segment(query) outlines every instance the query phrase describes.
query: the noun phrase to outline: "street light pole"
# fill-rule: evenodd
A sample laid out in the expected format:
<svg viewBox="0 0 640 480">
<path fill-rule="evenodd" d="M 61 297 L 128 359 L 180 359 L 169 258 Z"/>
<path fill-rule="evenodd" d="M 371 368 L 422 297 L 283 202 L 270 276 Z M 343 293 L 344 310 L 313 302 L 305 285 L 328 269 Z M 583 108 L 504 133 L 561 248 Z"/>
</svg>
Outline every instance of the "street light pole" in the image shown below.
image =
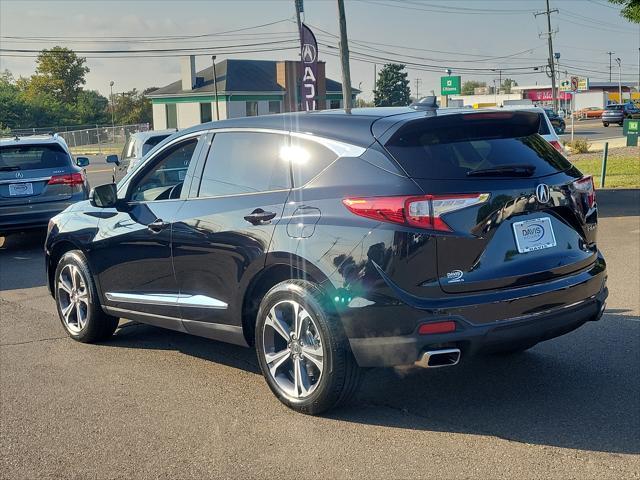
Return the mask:
<svg viewBox="0 0 640 480">
<path fill-rule="evenodd" d="M 216 121 L 220 120 L 219 113 L 219 105 L 218 96 L 217 81 L 216 66 L 215 59 L 216 61 L 216 56 L 214 55 L 210 58 L 212 59 L 213 67 L 213 80 L 215 96 L 215 101 Z"/>
<path fill-rule="evenodd" d="M 114 108 L 113 95 L 113 91 L 114 81 L 110 81 L 110 100 L 111 112 L 112 128 L 114 128 Z"/>
<path fill-rule="evenodd" d="M 619 103 L 621 104 L 623 103 L 622 96 L 621 74 L 621 57 L 620 59 L 619 57 L 615 59 L 618 65 L 619 69 L 619 79 L 618 83 L 619 97 Z"/>
</svg>

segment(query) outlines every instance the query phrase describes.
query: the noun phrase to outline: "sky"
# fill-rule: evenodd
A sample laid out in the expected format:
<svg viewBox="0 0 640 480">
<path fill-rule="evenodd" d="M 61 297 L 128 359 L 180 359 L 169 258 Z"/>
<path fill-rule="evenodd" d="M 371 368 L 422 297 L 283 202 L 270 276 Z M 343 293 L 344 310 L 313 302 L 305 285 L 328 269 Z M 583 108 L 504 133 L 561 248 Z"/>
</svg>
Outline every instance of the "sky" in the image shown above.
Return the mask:
<svg viewBox="0 0 640 480">
<path fill-rule="evenodd" d="M 269 59 L 297 59 L 299 50 L 295 48 L 295 13 L 293 0 L 94 0 L 60 1 L 0 0 L 0 70 L 9 69 L 16 77 L 33 75 L 35 67 L 35 53 L 6 50 L 37 50 L 59 45 L 83 51 L 126 50 L 125 54 L 85 53 L 89 70 L 85 87 L 108 95 L 110 81 L 114 82 L 114 93 L 168 84 L 179 79 L 181 52 L 131 53 L 135 50 L 197 48 L 197 70 L 209 67 L 212 53 L 220 60 L 226 58 Z M 546 84 L 550 82 L 543 71 L 534 72 L 533 66 L 545 64 L 548 56 L 546 15 L 534 16 L 535 12 L 545 10 L 545 0 L 346 0 L 347 29 L 350 41 L 352 86 L 363 90 L 362 98 L 371 99 L 375 72 L 389 59 L 415 64 L 407 67 L 413 95 L 427 95 L 432 90 L 439 94 L 440 78 L 448 67 L 465 80 L 486 81 L 489 85 L 507 77 L 514 79 L 521 85 Z M 613 82 L 618 80 L 618 67 L 614 58 L 622 59 L 622 81 L 638 82 L 640 27 L 619 17 L 619 8 L 603 0 L 550 0 L 552 16 L 554 51 L 560 53 L 560 71 L 589 77 L 593 81 L 609 81 L 609 51 L 613 52 Z M 337 45 L 338 22 L 336 0 L 305 0 L 303 20 L 313 28 L 319 40 L 319 58 L 327 63 L 327 77 L 341 81 Z M 255 53 L 239 53 L 246 50 L 263 50 Z"/>
</svg>

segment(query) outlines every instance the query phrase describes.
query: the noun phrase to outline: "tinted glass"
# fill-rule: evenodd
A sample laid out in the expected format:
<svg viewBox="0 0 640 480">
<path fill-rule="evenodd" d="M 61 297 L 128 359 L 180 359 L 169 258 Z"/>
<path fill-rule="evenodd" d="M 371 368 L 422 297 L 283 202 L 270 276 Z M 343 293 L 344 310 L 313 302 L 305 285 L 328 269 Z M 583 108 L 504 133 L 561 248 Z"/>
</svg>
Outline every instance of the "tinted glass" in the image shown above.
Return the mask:
<svg viewBox="0 0 640 480">
<path fill-rule="evenodd" d="M 70 157 L 60 145 L 51 144 L 49 145 L 25 145 L 0 147 L 0 171 L 10 171 L 64 167 L 70 166 Z"/>
<path fill-rule="evenodd" d="M 540 114 L 540 123 L 538 133 L 541 135 L 549 135 L 550 131 L 545 117 L 543 114 Z"/>
<path fill-rule="evenodd" d="M 618 111 L 619 110 L 623 110 L 623 105 L 608 105 L 607 107 L 606 105 L 606 110 L 614 110 Z"/>
<path fill-rule="evenodd" d="M 131 190 L 130 199 L 136 201 L 147 201 L 160 200 L 172 198 L 179 198 L 181 186 L 184 180 L 189 165 L 196 147 L 198 139 L 193 138 L 168 148 L 165 152 L 160 153 L 150 170 L 143 174 L 139 180 L 134 180 L 134 184 Z"/>
<path fill-rule="evenodd" d="M 287 162 L 283 158 L 283 149 L 287 148 L 288 137 L 284 135 L 274 134 L 232 132 L 215 134 L 205 165 L 200 186 L 199 196 L 217 196 L 278 190 L 290 188 L 290 175 Z"/>
<path fill-rule="evenodd" d="M 332 151 L 318 143 L 293 137 L 292 140 L 292 151 L 294 154 L 290 161 L 293 170 L 294 186 L 298 187 L 307 183 L 337 159 L 336 154 Z M 296 159 L 296 155 L 301 158 Z M 300 151 L 296 151 L 299 147 Z"/>
<path fill-rule="evenodd" d="M 469 178 L 465 175 L 472 170 L 489 169 L 507 165 L 530 165 L 535 167 L 534 176 L 541 176 L 563 171 L 571 167 L 571 163 L 538 134 L 526 134 L 530 127 L 507 122 L 473 121 L 466 125 L 453 119 L 443 122 L 431 122 L 434 128 L 429 128 L 429 121 L 425 121 L 398 133 L 385 145 L 410 176 L 417 178 L 448 179 Z"/>
<path fill-rule="evenodd" d="M 153 137 L 147 140 L 143 146 L 142 150 L 142 154 L 143 156 L 150 151 L 153 147 L 157 145 L 166 138 L 169 136 L 167 135 L 163 135 L 159 136 Z"/>
</svg>

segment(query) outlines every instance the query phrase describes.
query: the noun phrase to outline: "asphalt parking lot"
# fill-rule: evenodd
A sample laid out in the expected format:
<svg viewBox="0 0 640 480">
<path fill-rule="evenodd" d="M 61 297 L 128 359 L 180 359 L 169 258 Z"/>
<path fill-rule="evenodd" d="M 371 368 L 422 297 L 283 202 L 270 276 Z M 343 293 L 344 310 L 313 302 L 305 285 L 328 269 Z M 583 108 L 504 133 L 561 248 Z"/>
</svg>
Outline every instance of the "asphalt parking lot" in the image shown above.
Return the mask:
<svg viewBox="0 0 640 480">
<path fill-rule="evenodd" d="M 45 286 L 42 249 L 43 232 L 12 235 L 0 241 L 0 478 L 294 478 L 517 478 L 640 478 L 640 219 L 637 204 L 616 210 L 603 205 L 599 241 L 608 261 L 610 297 L 604 319 L 517 356 L 480 358 L 450 369 L 428 370 L 396 369 L 368 371 L 359 394 L 349 405 L 324 417 L 308 417 L 290 411 L 274 398 L 260 374 L 254 351 L 125 321 L 112 340 L 99 345 L 83 345 L 70 340 L 63 331 Z M 96 174 L 110 176 L 98 164 L 89 172 L 93 184 L 104 183 Z"/>
<path fill-rule="evenodd" d="M 600 142 L 611 139 L 623 137 L 623 129 L 616 124 L 610 125 L 608 128 L 603 126 L 601 119 L 589 119 L 587 120 L 574 121 L 574 137 L 583 138 L 587 139 L 592 142 Z M 562 140 L 569 141 L 571 138 L 571 118 L 565 118 L 566 125 L 566 129 L 564 134 L 560 136 Z"/>
</svg>

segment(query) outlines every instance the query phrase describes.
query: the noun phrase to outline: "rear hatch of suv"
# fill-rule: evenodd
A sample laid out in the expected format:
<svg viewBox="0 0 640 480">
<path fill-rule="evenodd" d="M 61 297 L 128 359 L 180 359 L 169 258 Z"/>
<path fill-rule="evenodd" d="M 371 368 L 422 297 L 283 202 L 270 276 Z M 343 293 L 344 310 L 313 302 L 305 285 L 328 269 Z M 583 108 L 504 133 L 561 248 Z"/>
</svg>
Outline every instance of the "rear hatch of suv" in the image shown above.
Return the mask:
<svg viewBox="0 0 640 480">
<path fill-rule="evenodd" d="M 26 141 L 22 144 L 13 144 L 0 146 L 0 207 L 30 203 L 63 201 L 69 199 L 80 184 L 84 182 L 83 176 L 72 167 L 70 155 L 57 143 L 30 143 Z"/>
<path fill-rule="evenodd" d="M 386 148 L 406 172 L 424 191 L 424 197 L 409 200 L 406 204 L 407 215 L 419 224 L 420 214 L 430 217 L 429 227 L 436 236 L 436 260 L 440 286 L 443 291 L 454 294 L 523 286 L 551 280 L 586 268 L 596 260 L 597 252 L 595 245 L 597 214 L 592 177 L 582 177 L 577 169 L 538 134 L 540 117 L 537 113 L 521 111 L 448 114 L 409 121 L 383 141 Z M 412 284 L 403 286 L 417 294 L 420 285 Z"/>
</svg>

